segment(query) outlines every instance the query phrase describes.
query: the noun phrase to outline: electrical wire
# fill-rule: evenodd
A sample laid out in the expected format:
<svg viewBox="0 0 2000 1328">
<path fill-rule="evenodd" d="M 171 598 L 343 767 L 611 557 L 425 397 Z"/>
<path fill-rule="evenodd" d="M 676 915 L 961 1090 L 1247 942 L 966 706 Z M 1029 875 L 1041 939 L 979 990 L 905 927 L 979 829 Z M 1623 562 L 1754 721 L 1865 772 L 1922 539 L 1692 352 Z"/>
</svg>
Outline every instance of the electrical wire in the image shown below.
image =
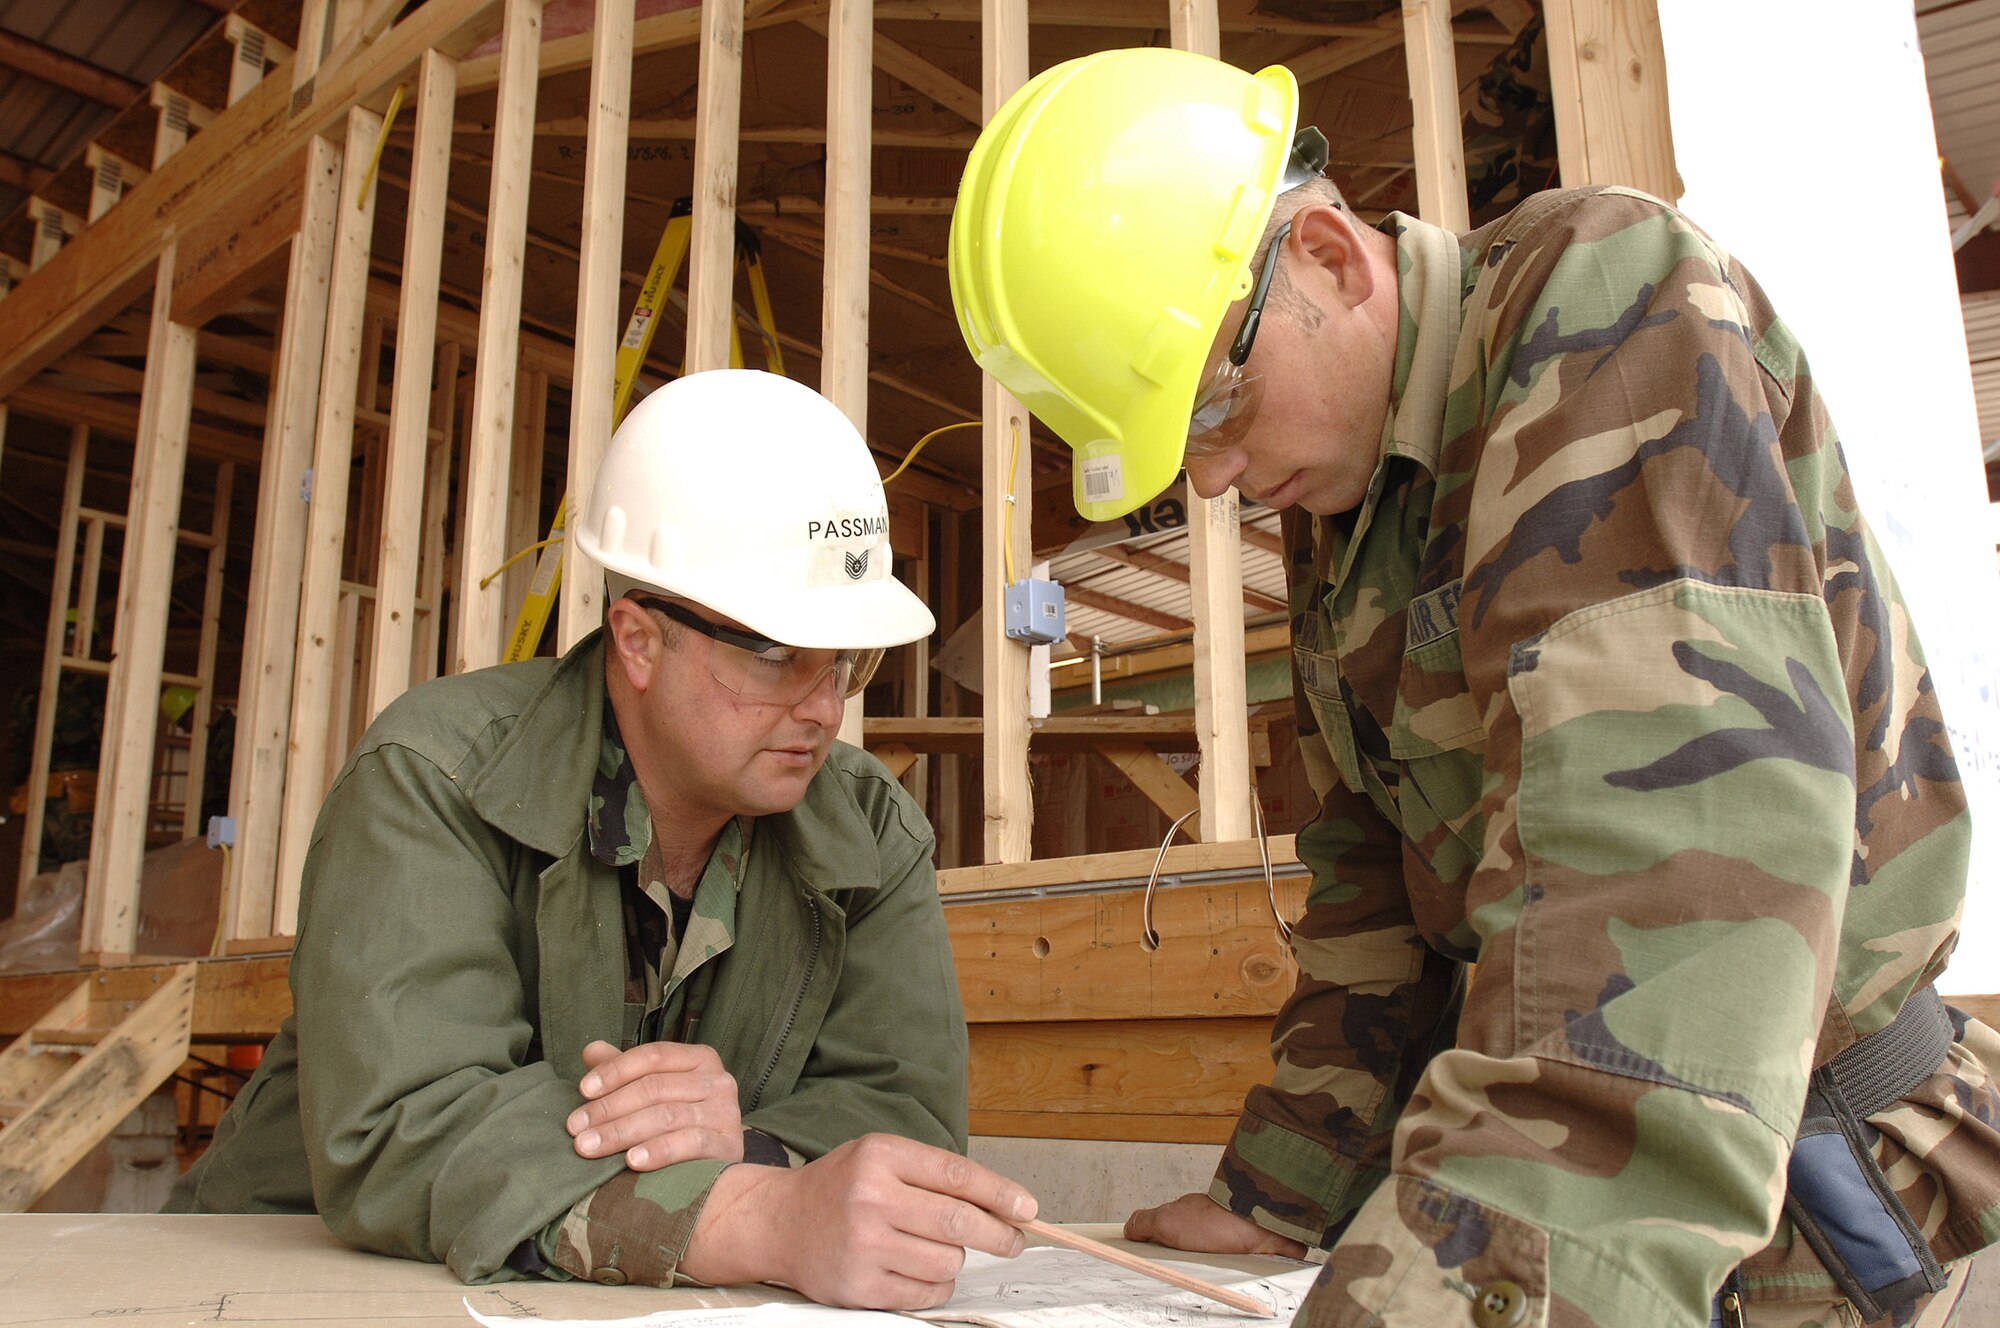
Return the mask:
<svg viewBox="0 0 2000 1328">
<path fill-rule="evenodd" d="M 1006 585 L 1011 587 L 1017 580 L 1013 555 L 1013 519 L 1016 500 L 1013 485 L 1020 452 L 1021 438 L 1018 418 L 1010 418 L 1013 440 L 1013 446 L 1007 470 L 1008 489 L 1005 498 L 1007 506 L 1008 528 L 1003 535 L 1003 550 L 1005 565 Z"/>
<path fill-rule="evenodd" d="M 959 429 L 982 427 L 983 421 L 967 421 L 939 427 L 922 436 L 910 450 L 901 463 L 882 481 L 885 486 L 896 479 L 911 463 L 927 443 L 941 434 Z"/>
<path fill-rule="evenodd" d="M 528 545 L 513 554 L 480 581 L 479 586 L 482 590 L 486 588 L 509 567 L 519 560 L 552 544 L 560 542 L 564 537 L 564 533 L 559 531 L 548 538 Z"/>
<path fill-rule="evenodd" d="M 364 208 L 375 178 L 392 129 L 402 105 L 407 89 L 407 83 L 398 83 L 383 118 L 372 155 L 356 197 L 356 209 Z"/>
</svg>

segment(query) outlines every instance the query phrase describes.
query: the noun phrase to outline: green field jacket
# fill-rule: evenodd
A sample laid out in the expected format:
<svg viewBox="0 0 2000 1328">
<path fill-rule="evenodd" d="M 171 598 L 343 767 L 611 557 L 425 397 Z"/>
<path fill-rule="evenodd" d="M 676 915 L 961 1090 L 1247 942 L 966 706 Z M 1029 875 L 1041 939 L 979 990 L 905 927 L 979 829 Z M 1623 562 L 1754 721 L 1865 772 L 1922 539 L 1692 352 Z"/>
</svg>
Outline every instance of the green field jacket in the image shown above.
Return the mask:
<svg viewBox="0 0 2000 1328">
<path fill-rule="evenodd" d="M 597 1038 L 627 1046 L 646 1011 L 626 1004 L 626 937 L 618 870 L 592 857 L 585 816 L 603 744 L 604 658 L 596 634 L 558 660 L 538 660 L 437 680 L 393 703 L 370 729 L 331 790 L 312 834 L 290 977 L 296 1011 L 221 1124 L 213 1145 L 175 1191 L 169 1212 L 320 1212 L 336 1235 L 357 1247 L 446 1264 L 467 1282 L 510 1276 L 509 1260 L 525 1240 L 550 1248 L 600 1190 L 631 1196 L 635 1180 L 620 1158 L 578 1157 L 563 1122 L 581 1104 L 582 1048 Z M 714 1047 L 738 1082 L 743 1121 L 809 1159 L 868 1132 L 891 1132 L 962 1152 L 966 1133 L 967 1038 L 931 860 L 933 835 L 918 806 L 871 756 L 838 743 L 797 809 L 756 820 L 728 946 L 667 996 L 656 1026 L 681 1028 L 684 1003 L 699 1003 L 697 1041 Z M 638 1179 L 640 1196 L 670 1195 L 649 1269 L 668 1275 L 721 1163 L 690 1161 Z"/>
</svg>

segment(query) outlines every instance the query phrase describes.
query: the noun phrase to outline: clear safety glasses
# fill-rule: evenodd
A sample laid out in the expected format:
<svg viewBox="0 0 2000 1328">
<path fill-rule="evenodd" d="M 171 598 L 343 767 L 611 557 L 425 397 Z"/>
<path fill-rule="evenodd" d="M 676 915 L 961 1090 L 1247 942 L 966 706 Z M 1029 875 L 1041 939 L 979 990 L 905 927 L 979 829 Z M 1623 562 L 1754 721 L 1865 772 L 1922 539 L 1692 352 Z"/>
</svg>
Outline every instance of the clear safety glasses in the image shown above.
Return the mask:
<svg viewBox="0 0 2000 1328">
<path fill-rule="evenodd" d="M 843 650 L 795 647 L 710 621 L 681 603 L 653 596 L 630 595 L 633 601 L 709 638 L 709 670 L 718 683 L 747 701 L 794 706 L 812 694 L 830 673 L 837 691 L 844 698 L 860 693 L 872 677 L 884 653 L 880 648 Z"/>
<path fill-rule="evenodd" d="M 1227 354 L 1210 373 L 1196 395 L 1187 435 L 1186 454 L 1198 457 L 1223 451 L 1241 438 L 1255 414 L 1262 392 L 1262 373 L 1246 371 L 1244 367 L 1254 345 L 1263 309 L 1273 281 L 1281 247 L 1292 223 L 1288 221 L 1273 235 L 1243 320 Z"/>
</svg>

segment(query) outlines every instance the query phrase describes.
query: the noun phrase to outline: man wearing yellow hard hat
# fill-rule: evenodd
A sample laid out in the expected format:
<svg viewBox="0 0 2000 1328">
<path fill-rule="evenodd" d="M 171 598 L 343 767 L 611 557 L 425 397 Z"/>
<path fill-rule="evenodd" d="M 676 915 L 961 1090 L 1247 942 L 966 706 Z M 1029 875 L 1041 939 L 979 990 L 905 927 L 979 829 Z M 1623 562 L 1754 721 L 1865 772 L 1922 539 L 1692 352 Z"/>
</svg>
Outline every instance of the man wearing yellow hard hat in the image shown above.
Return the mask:
<svg viewBox="0 0 2000 1328">
<path fill-rule="evenodd" d="M 1956 1313 L 1974 1252 L 2000 1237 L 2000 1037 L 1936 997 L 1967 881 L 1967 804 L 1914 627 L 1866 521 L 1801 351 L 1749 273 L 1667 204 L 1622 188 L 1550 191 L 1464 236 L 1397 214 L 1367 226 L 1323 177 L 1324 139 L 1298 125 L 1293 76 L 1152 48 L 1104 52 L 1049 68 L 1000 108 L 973 150 L 953 218 L 949 272 L 963 335 L 977 361 L 1072 447 L 1078 510 L 1108 520 L 1176 480 L 1286 508 L 1300 733 L 1322 809 L 1296 845 L 1314 880 L 1293 939 L 1301 977 L 1275 1025 L 1273 1081 L 1251 1092 L 1209 1190 L 1131 1216 L 1127 1234 L 1192 1249 L 1323 1252 L 1327 1263 L 1300 1320 L 1345 1328 L 1942 1325 Z"/>
</svg>

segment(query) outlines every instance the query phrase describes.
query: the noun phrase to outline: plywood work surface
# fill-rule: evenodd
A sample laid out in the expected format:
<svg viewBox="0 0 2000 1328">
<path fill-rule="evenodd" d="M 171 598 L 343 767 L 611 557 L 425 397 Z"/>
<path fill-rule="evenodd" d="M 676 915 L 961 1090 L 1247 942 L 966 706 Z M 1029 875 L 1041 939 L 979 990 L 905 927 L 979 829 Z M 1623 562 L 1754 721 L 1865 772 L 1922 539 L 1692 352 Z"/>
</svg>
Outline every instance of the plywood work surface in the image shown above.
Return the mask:
<svg viewBox="0 0 2000 1328">
<path fill-rule="evenodd" d="M 806 1303 L 798 1294 L 765 1286 L 728 1289 L 646 1287 L 524 1281 L 468 1288 L 441 1266 L 358 1252 L 339 1243 L 316 1216 L 204 1216 L 23 1214 L 0 1216 L 0 1325 L 76 1328 L 110 1321 L 143 1325 L 199 1323 L 257 1326 L 395 1323 L 400 1328 L 471 1328 L 466 1303 L 491 1318 L 612 1319 L 637 1317 L 663 1310 Z M 1081 1224 L 1068 1228 L 1154 1258 L 1176 1258 L 1172 1252 L 1119 1240 L 1116 1226 Z M 1199 1256 L 1210 1264 L 1261 1273 L 1297 1264 L 1251 1257 Z"/>
<path fill-rule="evenodd" d="M 195 1322 L 248 1326 L 394 1322 L 401 1328 L 468 1328 L 465 1300 L 487 1315 L 617 1319 L 667 1309 L 797 1300 L 792 1294 L 766 1288 L 735 1290 L 657 1289 L 527 1281 L 467 1288 L 442 1266 L 358 1252 L 337 1242 L 317 1216 L 23 1215 L 0 1215 L 0 1324 L 57 1328 L 114 1322 L 151 1326 Z"/>
</svg>

